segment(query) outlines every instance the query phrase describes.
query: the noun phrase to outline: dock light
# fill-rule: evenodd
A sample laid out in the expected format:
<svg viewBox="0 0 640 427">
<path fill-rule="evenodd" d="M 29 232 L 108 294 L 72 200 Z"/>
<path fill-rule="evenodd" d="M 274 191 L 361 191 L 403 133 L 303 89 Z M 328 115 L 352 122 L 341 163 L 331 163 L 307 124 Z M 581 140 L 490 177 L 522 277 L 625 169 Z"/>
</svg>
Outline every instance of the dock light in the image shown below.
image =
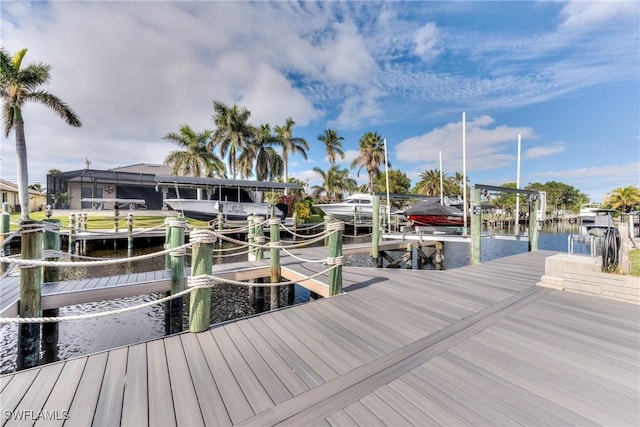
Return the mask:
<svg viewBox="0 0 640 427">
<path fill-rule="evenodd" d="M 52 216 L 52 206 L 49 204 L 48 204 L 45 209 L 45 215 L 48 219 L 49 218 Z"/>
</svg>

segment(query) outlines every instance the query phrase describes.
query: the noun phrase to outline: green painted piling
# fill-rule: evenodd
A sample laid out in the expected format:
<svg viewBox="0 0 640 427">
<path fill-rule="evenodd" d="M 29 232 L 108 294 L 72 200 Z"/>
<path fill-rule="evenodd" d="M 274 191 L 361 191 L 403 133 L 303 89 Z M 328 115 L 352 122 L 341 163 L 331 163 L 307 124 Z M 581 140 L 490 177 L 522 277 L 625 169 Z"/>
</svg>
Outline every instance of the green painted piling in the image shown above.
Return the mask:
<svg viewBox="0 0 640 427">
<path fill-rule="evenodd" d="M 256 251 L 255 244 L 255 236 L 256 232 L 255 221 L 255 216 L 249 215 L 247 218 L 248 223 L 248 227 L 247 240 L 249 246 L 248 253 L 248 261 L 255 261 L 256 257 L 255 255 Z"/>
<path fill-rule="evenodd" d="M 21 268 L 20 275 L 20 293 L 19 316 L 23 318 L 42 316 L 41 302 L 42 267 Z M 40 333 L 41 329 L 39 323 L 19 324 L 18 333 L 18 345 L 17 366 L 18 370 L 35 367 L 38 363 L 40 348 Z M 41 231 L 41 224 L 27 219 L 21 225 L 21 259 L 42 259 L 43 235 Z"/>
<path fill-rule="evenodd" d="M 164 245 L 165 249 L 171 247 L 171 233 L 173 229 L 171 225 L 172 218 L 166 218 L 165 221 L 165 243 Z M 171 267 L 171 256 L 168 252 L 165 256 L 165 269 L 169 270 Z"/>
<path fill-rule="evenodd" d="M 171 273 L 171 286 L 170 295 L 176 294 L 184 290 L 184 272 L 185 268 L 184 261 L 185 250 L 169 253 L 169 266 Z M 183 329 L 183 297 L 178 297 L 167 302 L 165 321 L 165 330 L 170 334 L 181 332 Z M 170 230 L 170 236 L 169 247 L 174 249 L 185 245 L 185 236 L 186 222 L 184 217 L 179 216 L 168 221 L 168 225 Z"/>
<path fill-rule="evenodd" d="M 372 227 L 372 241 L 371 252 L 372 266 L 380 266 L 379 259 L 380 222 L 380 200 L 379 196 L 373 196 Z"/>
<path fill-rule="evenodd" d="M 265 217 L 261 216 L 254 216 L 255 228 L 255 240 L 257 244 L 261 246 L 265 244 L 264 231 L 264 225 Z M 256 311 L 259 312 L 263 311 L 264 307 L 264 287 L 258 285 L 255 289 L 255 299 Z M 257 247 L 256 249 L 255 256 L 256 260 L 264 260 L 264 247 Z M 260 282 L 264 279 L 260 278 L 259 277 L 258 282 Z"/>
<path fill-rule="evenodd" d="M 481 261 L 481 192 L 480 188 L 474 188 L 471 213 L 471 253 L 470 260 L 472 264 L 479 264 Z"/>
<path fill-rule="evenodd" d="M 58 360 L 58 341 L 59 333 L 58 322 L 51 322 L 42 324 L 42 343 L 43 359 L 44 363 L 50 363 Z M 50 261 L 54 261 L 58 258 L 53 253 L 47 254 L 46 251 L 60 251 L 60 220 L 56 219 L 46 219 L 42 221 L 45 226 L 43 241 L 43 249 L 45 252 L 45 260 Z M 48 284 L 59 281 L 59 268 L 54 266 L 45 266 L 43 269 L 43 283 Z M 57 317 L 59 314 L 59 308 L 52 308 L 54 309 L 42 310 L 43 317 Z"/>
<path fill-rule="evenodd" d="M 325 234 L 328 232 L 332 219 L 329 215 L 325 215 L 324 218 L 324 230 Z M 325 247 L 329 245 L 329 241 L 328 237 L 325 237 L 324 241 L 324 245 Z"/>
<path fill-rule="evenodd" d="M 280 254 L 280 249 L 278 248 L 280 239 L 280 219 L 276 217 L 272 217 L 269 221 L 270 227 L 270 239 L 271 243 L 270 256 L 270 283 L 278 283 L 281 279 Z M 279 294 L 280 286 L 271 286 L 270 295 L 270 308 L 271 310 L 279 308 Z"/>
<path fill-rule="evenodd" d="M 211 287 L 195 289 L 191 294 L 190 299 L 190 332 L 201 332 L 207 330 L 210 324 L 211 312 Z M 207 275 L 212 275 L 213 256 L 212 244 L 197 242 L 192 246 L 192 276 Z"/>
<path fill-rule="evenodd" d="M 256 231 L 256 223 L 254 215 L 249 215 L 247 218 L 248 233 L 247 234 L 247 240 L 249 247 L 247 257 L 248 255 L 248 261 L 255 261 L 256 259 L 255 237 Z M 255 286 L 251 285 L 248 289 L 249 296 L 249 300 L 251 304 L 255 304 Z M 253 279 L 249 282 L 256 282 Z"/>
<path fill-rule="evenodd" d="M 342 242 L 343 238 L 342 236 L 344 228 L 344 223 L 337 221 L 331 223 L 329 229 L 334 232 L 329 235 L 329 258 L 336 260 L 342 257 Z M 342 293 L 342 265 L 339 264 L 329 272 L 329 291 L 331 297 Z"/>
<path fill-rule="evenodd" d="M 9 237 L 10 227 L 10 223 L 9 202 L 2 202 L 2 212 L 0 215 L 0 232 L 1 234 L 0 239 L 4 240 Z M 0 248 L 0 254 L 5 256 L 10 255 L 9 244 L 3 244 Z M 0 275 L 7 271 L 8 264 L 4 263 L 0 263 Z"/>
</svg>

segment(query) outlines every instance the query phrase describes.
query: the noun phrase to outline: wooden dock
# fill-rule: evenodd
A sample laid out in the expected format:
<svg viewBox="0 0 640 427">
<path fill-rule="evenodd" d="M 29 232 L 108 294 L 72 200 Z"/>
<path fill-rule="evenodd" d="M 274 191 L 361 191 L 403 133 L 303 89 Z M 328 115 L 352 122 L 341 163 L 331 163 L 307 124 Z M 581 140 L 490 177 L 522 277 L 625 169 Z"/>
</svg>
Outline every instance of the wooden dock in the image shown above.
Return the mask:
<svg viewBox="0 0 640 427">
<path fill-rule="evenodd" d="M 185 333 L 0 376 L 0 397 L 5 425 L 191 425 L 314 425 L 335 426 L 358 425 L 640 425 L 639 307 L 637 305 L 534 286 L 544 273 L 544 261 L 552 252 L 538 251 L 445 271 L 390 270 L 344 266 L 345 294 L 221 324 L 199 334 Z M 309 263 L 299 265 L 310 271 L 322 267 Z"/>
<path fill-rule="evenodd" d="M 43 284 L 41 305 L 43 310 L 84 303 L 170 291 L 171 281 L 171 272 L 167 270 L 154 271 L 93 278 L 78 279 Z M 232 280 L 248 280 L 269 277 L 269 254 L 267 250 L 264 261 L 238 262 L 230 264 L 214 264 L 214 274 Z M 18 304 L 20 293 L 20 277 L 4 277 L 0 282 L 0 317 L 18 317 Z M 282 262 L 283 266 L 282 275 L 285 280 L 302 280 L 304 276 L 296 266 L 300 262 L 283 255 Z M 292 253 L 308 258 L 317 259 L 327 258 L 327 249 L 323 247 L 309 247 L 292 251 Z M 370 253 L 370 243 L 343 244 L 343 254 Z M 328 285 L 315 280 L 304 283 L 308 288 L 321 296 L 329 296 Z M 406 249 L 406 244 L 399 241 L 389 241 L 380 243 L 380 250 L 390 251 Z M 185 269 L 185 276 L 190 276 L 190 269 Z"/>
</svg>

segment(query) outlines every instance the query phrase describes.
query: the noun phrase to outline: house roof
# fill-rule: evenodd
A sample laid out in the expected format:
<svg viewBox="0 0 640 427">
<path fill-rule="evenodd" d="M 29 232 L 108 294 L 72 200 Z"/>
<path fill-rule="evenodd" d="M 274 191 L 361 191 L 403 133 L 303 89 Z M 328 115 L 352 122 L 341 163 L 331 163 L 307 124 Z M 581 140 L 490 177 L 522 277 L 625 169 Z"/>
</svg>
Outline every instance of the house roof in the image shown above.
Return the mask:
<svg viewBox="0 0 640 427">
<path fill-rule="evenodd" d="M 302 188 L 296 184 L 267 181 L 245 180 L 239 180 L 218 178 L 196 177 L 192 177 L 168 175 L 156 175 L 155 179 L 158 184 L 180 184 L 206 186 L 224 186 L 263 189 L 269 189 Z"/>
<path fill-rule="evenodd" d="M 141 163 L 130 165 L 128 166 L 118 167 L 110 169 L 110 170 L 118 172 L 127 172 L 136 173 L 153 174 L 153 175 L 160 174 L 171 174 L 171 167 L 167 165 L 161 164 Z"/>
<path fill-rule="evenodd" d="M 1 179 L 0 180 L 0 189 L 1 191 L 18 193 L 19 191 L 18 185 L 15 183 Z M 36 195 L 44 195 L 44 194 L 35 190 L 29 189 L 29 194 Z"/>
</svg>

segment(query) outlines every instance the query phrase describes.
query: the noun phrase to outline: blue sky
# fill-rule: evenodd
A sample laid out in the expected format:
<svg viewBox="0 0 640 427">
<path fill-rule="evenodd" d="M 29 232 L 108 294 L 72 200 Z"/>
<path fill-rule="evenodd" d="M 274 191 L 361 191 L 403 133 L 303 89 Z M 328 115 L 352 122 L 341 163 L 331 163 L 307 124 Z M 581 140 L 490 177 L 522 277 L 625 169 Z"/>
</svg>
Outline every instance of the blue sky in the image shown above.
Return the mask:
<svg viewBox="0 0 640 427">
<path fill-rule="evenodd" d="M 616 187 L 640 184 L 640 3 L 636 1 L 390 2 L 170 2 L 166 1 L 126 2 L 7 2 L 1 2 L 1 45 L 10 52 L 27 47 L 26 63 L 41 61 L 53 65 L 52 80 L 46 87 L 73 107 L 84 123 L 79 129 L 69 127 L 43 106 L 29 105 L 24 111 L 31 183 L 44 181 L 49 169 L 81 170 L 89 158 L 92 168 L 104 169 L 143 162 L 160 163 L 176 146 L 160 138 L 185 123 L 198 131 L 212 128 L 213 100 L 245 106 L 252 112 L 251 123 L 278 125 L 291 116 L 296 122 L 293 134 L 305 138 L 310 146 L 309 160 L 293 156 L 289 174 L 313 184 L 320 179 L 311 169 L 329 165 L 323 145 L 316 139 L 325 128 L 334 128 L 344 137 L 347 156 L 342 165 L 347 167 L 357 153 L 359 137 L 372 130 L 386 138 L 391 165 L 405 172 L 415 185 L 421 172 L 439 167 L 440 151 L 445 173 L 462 172 L 462 112 L 466 114 L 467 175 L 472 183 L 499 185 L 516 180 L 517 138 L 522 137 L 521 186 L 531 182 L 561 181 L 578 188 L 597 202 Z M 16 178 L 13 134 L 1 141 L 0 176 L 13 182 Z M 352 174 L 361 183 L 366 183 L 366 173 Z"/>
</svg>

